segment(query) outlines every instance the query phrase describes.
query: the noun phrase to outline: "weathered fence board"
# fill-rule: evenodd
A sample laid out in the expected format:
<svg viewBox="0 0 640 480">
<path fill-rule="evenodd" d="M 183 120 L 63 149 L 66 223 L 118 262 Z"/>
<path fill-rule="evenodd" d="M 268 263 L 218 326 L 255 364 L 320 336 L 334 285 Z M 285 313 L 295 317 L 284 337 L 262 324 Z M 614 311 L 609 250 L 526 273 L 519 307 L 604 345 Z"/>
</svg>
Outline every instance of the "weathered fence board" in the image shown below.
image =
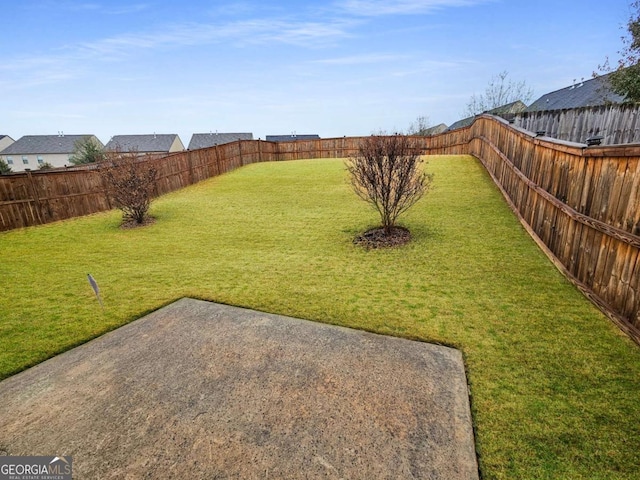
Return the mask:
<svg viewBox="0 0 640 480">
<path fill-rule="evenodd" d="M 603 136 L 603 144 L 610 145 L 636 143 L 640 143 L 640 107 L 635 104 L 613 104 L 573 109 L 553 110 L 517 113 L 512 121 L 517 126 L 532 132 L 545 131 L 548 136 L 561 140 L 577 142 L 585 142 L 587 138 L 594 136 Z"/>
<path fill-rule="evenodd" d="M 640 201 L 639 178 L 640 146 L 629 146 L 617 148 L 579 146 L 567 144 L 557 146 L 552 142 L 519 132 L 501 121 L 485 116 L 480 118 L 472 125 L 473 139 L 469 144 L 469 152 L 481 160 L 519 216 L 550 257 L 579 288 L 608 314 L 624 330 L 640 344 L 639 250 L 640 246 L 638 207 Z M 495 128 L 501 129 L 503 134 L 496 134 Z M 510 138 L 505 137 L 504 132 L 511 133 Z"/>
</svg>

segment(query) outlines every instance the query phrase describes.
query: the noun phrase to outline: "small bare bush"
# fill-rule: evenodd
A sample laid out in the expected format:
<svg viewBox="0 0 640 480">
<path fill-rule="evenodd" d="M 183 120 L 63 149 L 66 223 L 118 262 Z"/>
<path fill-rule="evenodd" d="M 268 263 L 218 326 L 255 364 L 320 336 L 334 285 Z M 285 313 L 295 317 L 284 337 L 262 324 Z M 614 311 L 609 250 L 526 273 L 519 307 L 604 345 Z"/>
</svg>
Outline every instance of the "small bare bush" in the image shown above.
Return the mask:
<svg viewBox="0 0 640 480">
<path fill-rule="evenodd" d="M 380 215 L 384 234 L 389 235 L 399 216 L 405 212 L 426 194 L 432 186 L 433 174 L 426 173 L 422 168 L 421 150 L 415 140 L 403 135 L 385 136 L 374 136 L 365 138 L 360 144 L 357 153 L 349 158 L 346 163 L 353 189 L 359 197 L 373 206 Z"/>
<path fill-rule="evenodd" d="M 152 161 L 138 155 L 138 152 L 133 150 L 125 152 L 118 150 L 105 152 L 105 159 L 99 163 L 98 170 L 104 179 L 108 194 L 114 203 L 123 213 L 123 222 L 144 223 L 151 203 L 157 176 L 157 170 Z"/>
</svg>

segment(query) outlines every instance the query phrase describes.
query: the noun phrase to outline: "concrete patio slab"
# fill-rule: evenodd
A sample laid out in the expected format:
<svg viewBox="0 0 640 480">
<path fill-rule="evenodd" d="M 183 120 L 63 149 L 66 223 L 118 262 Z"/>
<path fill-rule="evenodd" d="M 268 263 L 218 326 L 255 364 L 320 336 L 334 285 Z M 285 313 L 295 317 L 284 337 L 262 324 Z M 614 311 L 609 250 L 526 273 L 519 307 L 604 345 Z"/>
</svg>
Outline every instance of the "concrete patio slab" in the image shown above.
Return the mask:
<svg viewBox="0 0 640 480">
<path fill-rule="evenodd" d="M 0 382 L 0 455 L 73 455 L 74 479 L 113 478 L 229 478 L 478 479 L 478 474 L 465 373 L 461 353 L 454 349 L 184 298 L 145 317 Z"/>
</svg>

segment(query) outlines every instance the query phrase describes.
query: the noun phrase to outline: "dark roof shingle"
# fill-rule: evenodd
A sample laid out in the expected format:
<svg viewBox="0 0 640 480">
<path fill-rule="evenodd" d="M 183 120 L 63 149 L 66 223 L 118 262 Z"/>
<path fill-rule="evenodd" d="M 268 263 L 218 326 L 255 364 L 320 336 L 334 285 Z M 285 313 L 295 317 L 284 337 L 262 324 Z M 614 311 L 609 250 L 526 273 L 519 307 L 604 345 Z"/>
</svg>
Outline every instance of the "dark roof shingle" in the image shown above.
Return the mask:
<svg viewBox="0 0 640 480">
<path fill-rule="evenodd" d="M 526 110 L 526 105 L 522 101 L 518 100 L 495 108 L 482 113 L 486 113 L 499 116 L 504 116 L 508 117 Z M 460 120 L 452 124 L 446 131 L 450 131 L 469 126 L 475 121 L 476 116 L 472 116 Z"/>
<path fill-rule="evenodd" d="M 610 103 L 623 103 L 625 97 L 613 92 L 607 75 L 603 75 L 592 79 L 579 82 L 570 86 L 544 95 L 530 105 L 526 111 L 530 112 L 535 111 L 554 110 L 569 109 L 602 105 Z"/>
<path fill-rule="evenodd" d="M 144 134 L 142 135 L 117 135 L 112 137 L 105 147 L 106 150 L 114 150 L 118 148 L 124 151 L 129 151 L 134 150 L 138 152 L 169 152 L 171 147 L 178 136 L 177 134 Z"/>
<path fill-rule="evenodd" d="M 239 140 L 253 140 L 253 133 L 222 133 L 214 132 L 216 133 L 193 134 L 189 143 L 188 149 L 191 150 L 210 147 L 217 145 L 221 145 Z"/>
<path fill-rule="evenodd" d="M 12 144 L 3 150 L 2 154 L 13 154 L 17 155 L 22 154 L 69 154 L 74 153 L 75 143 L 80 140 L 87 137 L 91 137 L 98 141 L 101 147 L 103 143 L 93 135 L 28 135 L 22 137 Z"/>
<path fill-rule="evenodd" d="M 320 139 L 320 136 L 316 134 L 301 134 L 303 135 L 298 134 L 294 135 L 293 134 L 289 135 L 267 135 L 265 139 L 271 142 L 283 142 L 301 140 L 313 140 Z"/>
</svg>

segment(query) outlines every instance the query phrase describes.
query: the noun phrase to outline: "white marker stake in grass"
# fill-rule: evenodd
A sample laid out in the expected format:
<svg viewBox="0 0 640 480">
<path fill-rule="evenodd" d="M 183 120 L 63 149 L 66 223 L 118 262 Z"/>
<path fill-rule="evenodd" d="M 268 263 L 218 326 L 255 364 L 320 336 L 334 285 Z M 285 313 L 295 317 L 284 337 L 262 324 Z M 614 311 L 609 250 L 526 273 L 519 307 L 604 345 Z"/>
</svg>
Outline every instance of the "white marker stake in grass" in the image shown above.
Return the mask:
<svg viewBox="0 0 640 480">
<path fill-rule="evenodd" d="M 87 274 L 89 283 L 94 291 L 97 298 L 103 310 L 104 310 L 104 308 L 103 303 L 101 299 L 98 285 L 94 278 L 90 275 L 92 274 Z"/>
</svg>

